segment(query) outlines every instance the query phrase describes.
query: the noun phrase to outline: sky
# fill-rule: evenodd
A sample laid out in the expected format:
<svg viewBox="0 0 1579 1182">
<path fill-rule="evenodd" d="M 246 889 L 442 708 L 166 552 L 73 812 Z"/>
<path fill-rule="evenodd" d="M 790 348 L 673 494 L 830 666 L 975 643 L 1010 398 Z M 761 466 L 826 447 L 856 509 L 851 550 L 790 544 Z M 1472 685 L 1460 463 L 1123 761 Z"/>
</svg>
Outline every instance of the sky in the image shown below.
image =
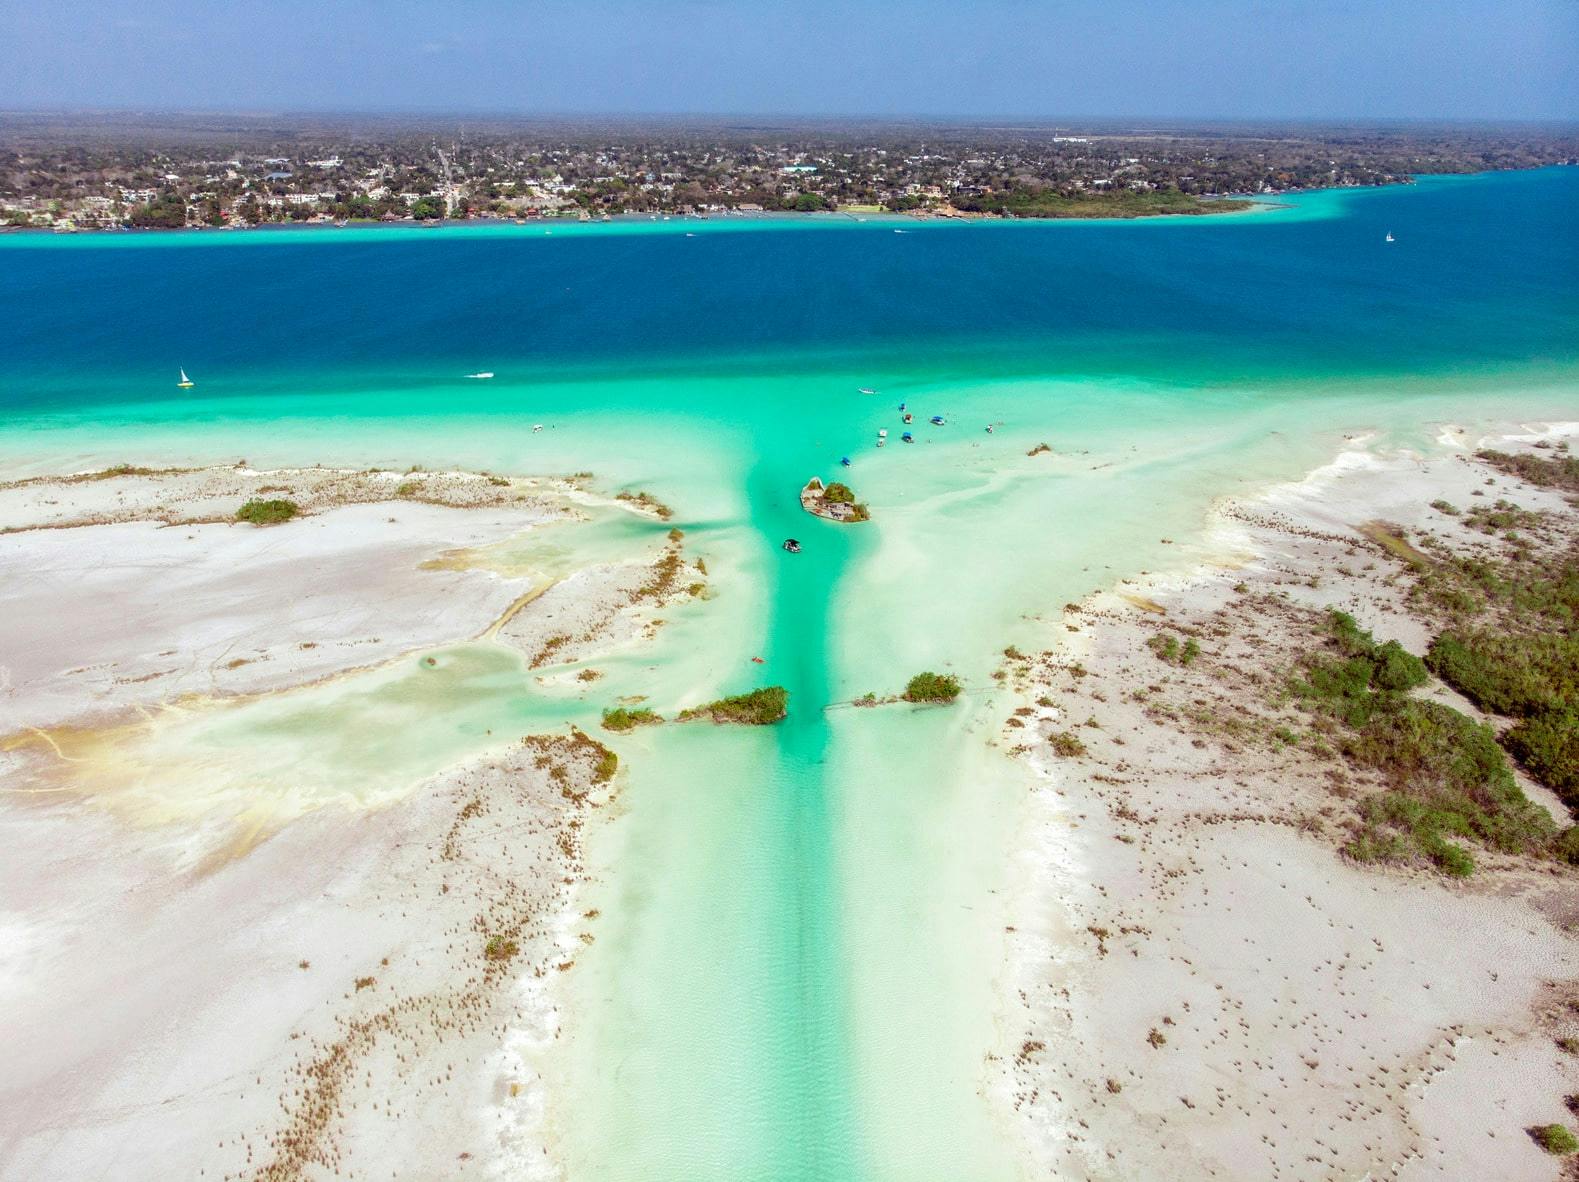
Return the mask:
<svg viewBox="0 0 1579 1182">
<path fill-rule="evenodd" d="M 731 114 L 1028 117 L 1579 119 L 1579 0 L 797 0 L 84 0 L 0 0 L 0 108 L 570 114 Z"/>
</svg>

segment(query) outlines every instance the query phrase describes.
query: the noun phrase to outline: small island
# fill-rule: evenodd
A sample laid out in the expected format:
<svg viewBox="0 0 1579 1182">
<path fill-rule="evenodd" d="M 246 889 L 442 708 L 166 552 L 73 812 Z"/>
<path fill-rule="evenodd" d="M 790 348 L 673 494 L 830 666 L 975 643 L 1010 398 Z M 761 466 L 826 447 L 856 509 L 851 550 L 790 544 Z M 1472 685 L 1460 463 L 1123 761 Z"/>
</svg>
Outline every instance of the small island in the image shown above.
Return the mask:
<svg viewBox="0 0 1579 1182">
<path fill-rule="evenodd" d="M 925 671 L 912 676 L 902 694 L 880 697 L 874 692 L 869 692 L 852 700 L 850 704 L 855 707 L 866 708 L 896 703 L 901 701 L 922 704 L 950 704 L 957 698 L 963 687 L 959 679 L 951 675 Z"/>
<path fill-rule="evenodd" d="M 819 477 L 813 476 L 800 492 L 800 504 L 806 512 L 827 520 L 843 523 L 853 523 L 870 520 L 870 515 L 866 505 L 856 501 L 853 491 L 845 483 L 831 482 L 825 486 Z"/>
<path fill-rule="evenodd" d="M 955 676 L 927 671 L 918 674 L 910 679 L 902 696 L 905 701 L 916 703 L 952 703 L 963 688 L 960 682 Z"/>
<path fill-rule="evenodd" d="M 739 695 L 723 698 L 710 703 L 681 711 L 677 716 L 677 721 L 687 721 L 699 718 L 709 718 L 716 723 L 732 723 L 750 725 L 766 725 L 778 722 L 787 716 L 788 690 L 781 686 L 770 686 Z"/>
<path fill-rule="evenodd" d="M 605 729 L 618 733 L 628 732 L 639 726 L 656 725 L 663 722 L 662 717 L 648 707 L 630 708 L 618 706 L 604 711 L 602 717 L 602 725 Z"/>
</svg>

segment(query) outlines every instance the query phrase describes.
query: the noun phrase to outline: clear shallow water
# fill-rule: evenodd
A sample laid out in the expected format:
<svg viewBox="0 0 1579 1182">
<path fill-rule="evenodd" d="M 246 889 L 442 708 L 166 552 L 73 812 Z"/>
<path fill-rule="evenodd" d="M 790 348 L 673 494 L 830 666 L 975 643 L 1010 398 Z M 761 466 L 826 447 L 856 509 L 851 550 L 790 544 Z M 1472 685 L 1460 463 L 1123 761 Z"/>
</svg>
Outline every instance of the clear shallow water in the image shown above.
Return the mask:
<svg viewBox="0 0 1579 1182">
<path fill-rule="evenodd" d="M 598 938 L 567 977 L 566 1038 L 549 1063 L 553 1144 L 575 1176 L 614 1179 L 1010 1179 L 1022 1171 L 1012 1128 L 983 1095 L 994 1027 L 1005 868 L 1019 831 L 1025 783 L 989 740 L 1008 707 L 989 677 L 1004 645 L 1045 643 L 1043 616 L 1118 576 L 1206 558 L 1201 529 L 1212 498 L 1301 473 L 1362 429 L 1389 443 L 1429 447 L 1435 423 L 1574 416 L 1579 409 L 1579 170 L 1550 170 L 1300 198 L 1289 211 L 1216 221 L 968 226 L 666 224 L 614 227 L 127 238 L 0 238 L 0 465 L 14 473 L 122 461 L 460 465 L 531 473 L 593 469 L 604 487 L 647 487 L 675 506 L 691 553 L 706 556 L 717 598 L 674 609 L 653 647 L 606 660 L 596 691 L 539 686 L 501 649 L 471 645 L 304 692 L 182 719 L 104 752 L 103 775 L 144 799 L 240 811 L 275 792 L 313 792 L 288 807 L 374 803 L 502 735 L 594 718 L 618 694 L 644 694 L 661 711 L 772 681 L 792 689 L 792 718 L 769 731 L 666 727 L 616 741 L 630 771 L 621 818 L 592 836 Z M 876 522 L 843 530 L 801 515 L 794 491 L 845 453 Z M 972 689 L 950 712 L 839 706 L 863 691 L 891 692 L 922 667 L 955 669 Z M 546 536 L 493 559 L 547 569 L 661 537 L 599 526 L 576 541 Z M 902 446 L 897 402 L 950 420 Z M 174 396 L 175 365 L 199 379 L 195 398 Z M 795 560 L 776 548 L 786 534 L 809 543 Z"/>
</svg>

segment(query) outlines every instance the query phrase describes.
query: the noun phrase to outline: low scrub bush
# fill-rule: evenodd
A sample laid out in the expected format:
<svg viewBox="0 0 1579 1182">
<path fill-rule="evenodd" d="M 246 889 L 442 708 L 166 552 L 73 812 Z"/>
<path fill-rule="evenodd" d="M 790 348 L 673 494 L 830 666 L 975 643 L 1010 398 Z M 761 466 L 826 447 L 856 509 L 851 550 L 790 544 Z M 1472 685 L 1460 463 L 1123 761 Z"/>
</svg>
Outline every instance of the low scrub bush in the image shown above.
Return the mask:
<svg viewBox="0 0 1579 1182">
<path fill-rule="evenodd" d="M 236 512 L 236 520 L 260 526 L 279 524 L 294 518 L 299 512 L 298 506 L 292 501 L 281 499 L 249 500 Z"/>
<path fill-rule="evenodd" d="M 1518 723 L 1503 736 L 1504 745 L 1528 769 L 1532 776 L 1558 794 L 1571 809 L 1579 811 L 1579 708 L 1569 708 L 1547 711 Z"/>
<path fill-rule="evenodd" d="M 1579 1139 L 1565 1126 L 1558 1124 L 1549 1124 L 1542 1126 L 1531 1127 L 1528 1131 L 1533 1140 L 1546 1152 L 1555 1156 L 1565 1156 L 1579 1151 Z"/>
<path fill-rule="evenodd" d="M 1361 803 L 1361 829 L 1344 850 L 1356 862 L 1403 861 L 1424 856 L 1446 874 L 1463 877 L 1474 872 L 1473 855 L 1447 837 L 1471 838 L 1503 852 L 1534 852 L 1548 845 L 1555 831 L 1546 812 L 1523 796 L 1491 729 L 1440 703 L 1407 696 L 1429 676 L 1423 663 L 1394 642 L 1379 644 L 1346 613 L 1331 612 L 1325 628 L 1338 654 L 1309 656 L 1292 687 L 1309 708 L 1342 724 L 1345 732 L 1336 736 L 1339 749 L 1351 762 L 1379 773 L 1388 787 Z"/>
</svg>

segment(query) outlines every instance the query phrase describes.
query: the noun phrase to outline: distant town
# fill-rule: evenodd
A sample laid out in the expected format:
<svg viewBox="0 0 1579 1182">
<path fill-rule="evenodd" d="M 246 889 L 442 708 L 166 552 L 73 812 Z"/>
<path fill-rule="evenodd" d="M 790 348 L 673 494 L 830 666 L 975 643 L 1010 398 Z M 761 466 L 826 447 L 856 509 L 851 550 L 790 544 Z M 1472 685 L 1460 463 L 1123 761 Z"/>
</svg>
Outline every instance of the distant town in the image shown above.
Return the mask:
<svg viewBox="0 0 1579 1182">
<path fill-rule="evenodd" d="M 720 121 L 713 122 L 221 116 L 71 115 L 0 113 L 0 227 L 57 230 L 236 228 L 273 224 L 560 218 L 583 220 L 646 214 L 709 216 L 782 212 L 906 213 L 943 217 L 1073 217 L 1208 213 L 1244 207 L 1244 199 L 1315 188 L 1406 183 L 1415 175 L 1572 164 L 1579 160 L 1579 128 L 1550 125 L 1374 125 L 1346 126 L 1041 124 L 974 126 L 931 123 Z"/>
</svg>

